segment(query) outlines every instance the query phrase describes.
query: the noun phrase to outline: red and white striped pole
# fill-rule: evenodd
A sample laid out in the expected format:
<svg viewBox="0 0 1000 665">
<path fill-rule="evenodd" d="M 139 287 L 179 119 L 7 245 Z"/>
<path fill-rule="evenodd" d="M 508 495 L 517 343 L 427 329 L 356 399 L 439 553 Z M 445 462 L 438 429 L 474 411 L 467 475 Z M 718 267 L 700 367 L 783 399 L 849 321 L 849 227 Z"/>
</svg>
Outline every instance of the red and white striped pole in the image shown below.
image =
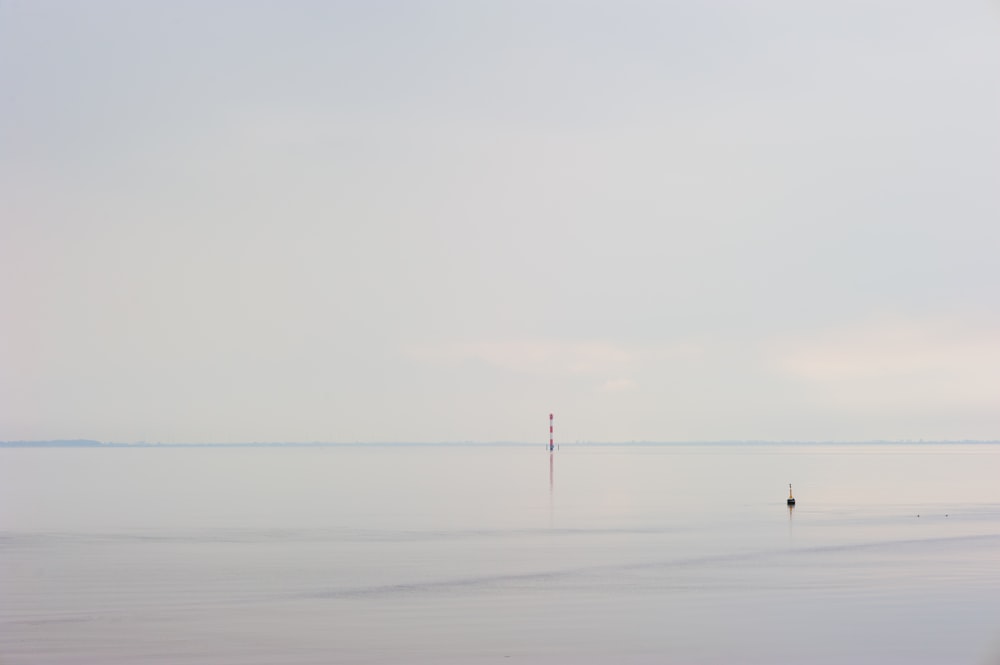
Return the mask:
<svg viewBox="0 0 1000 665">
<path fill-rule="evenodd" d="M 553 417 L 554 417 L 552 413 L 550 413 L 550 433 L 549 450 L 550 452 L 554 450 L 553 437 Z"/>
</svg>

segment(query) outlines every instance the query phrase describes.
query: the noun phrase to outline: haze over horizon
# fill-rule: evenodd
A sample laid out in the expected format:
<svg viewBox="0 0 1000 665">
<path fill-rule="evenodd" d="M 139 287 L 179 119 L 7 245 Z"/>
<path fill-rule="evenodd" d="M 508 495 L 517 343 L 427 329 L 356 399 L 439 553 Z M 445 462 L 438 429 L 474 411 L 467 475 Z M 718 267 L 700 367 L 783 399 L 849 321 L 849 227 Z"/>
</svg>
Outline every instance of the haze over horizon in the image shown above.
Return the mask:
<svg viewBox="0 0 1000 665">
<path fill-rule="evenodd" d="M 169 448 L 215 448 L 262 447 L 287 448 L 310 447 L 351 448 L 380 447 L 417 448 L 424 447 L 535 447 L 548 448 L 548 441 L 333 441 L 228 441 L 220 442 L 176 441 L 170 442 L 148 441 L 102 441 L 87 439 L 57 439 L 53 440 L 22 440 L 0 441 L 0 447 L 17 448 Z M 837 446 L 841 447 L 946 446 L 993 446 L 1000 444 L 1000 440 L 934 440 L 919 439 L 915 440 L 866 440 L 846 441 L 824 440 L 790 440 L 782 441 L 748 440 L 653 441 L 649 440 L 599 441 L 580 440 L 557 443 L 555 448 L 560 451 L 562 446 L 588 448 L 667 448 L 718 447 L 737 448 L 745 446 L 770 448 L 787 446 L 800 448 Z"/>
<path fill-rule="evenodd" d="M 543 441 L 554 412 L 557 441 L 724 441 L 997 440 L 1000 436 L 1000 87 L 1000 7 L 987 1 L 799 3 L 788 0 L 681 2 L 197 2 L 94 2 L 5 2 L 0 10 L 0 441 L 66 439 L 180 442 L 293 441 Z"/>
</svg>

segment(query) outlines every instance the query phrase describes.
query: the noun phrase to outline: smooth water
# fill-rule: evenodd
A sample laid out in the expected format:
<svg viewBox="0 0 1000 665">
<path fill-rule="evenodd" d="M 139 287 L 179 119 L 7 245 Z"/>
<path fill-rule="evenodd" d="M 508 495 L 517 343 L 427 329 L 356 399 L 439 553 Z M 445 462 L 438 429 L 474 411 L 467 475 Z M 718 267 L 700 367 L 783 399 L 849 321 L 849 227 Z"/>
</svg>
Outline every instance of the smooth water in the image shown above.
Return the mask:
<svg viewBox="0 0 1000 665">
<path fill-rule="evenodd" d="M 0 449 L 0 664 L 38 663 L 757 663 L 822 664 L 859 663 L 1000 664 L 1000 445 L 923 444 L 919 445 L 764 445 L 564 446 L 552 455 L 541 446 L 350 446 L 312 447 Z M 798 504 L 791 512 L 785 504 L 789 482 L 793 483 Z"/>
</svg>

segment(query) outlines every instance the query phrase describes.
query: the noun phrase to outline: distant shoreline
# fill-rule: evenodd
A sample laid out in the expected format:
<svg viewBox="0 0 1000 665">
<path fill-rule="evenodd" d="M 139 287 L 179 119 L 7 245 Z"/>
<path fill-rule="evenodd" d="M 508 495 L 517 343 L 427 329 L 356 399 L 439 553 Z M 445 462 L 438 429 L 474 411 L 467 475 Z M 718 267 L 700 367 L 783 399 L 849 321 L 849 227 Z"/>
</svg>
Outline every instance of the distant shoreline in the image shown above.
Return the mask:
<svg viewBox="0 0 1000 665">
<path fill-rule="evenodd" d="M 370 447 L 534 447 L 547 448 L 547 442 L 319 442 L 271 442 L 199 443 L 102 442 L 96 440 L 75 439 L 69 440 L 21 441 L 0 441 L 0 448 L 265 448 Z M 860 441 L 749 441 L 672 441 L 654 442 L 640 441 L 618 442 L 568 442 L 562 445 L 569 447 L 651 447 L 690 446 L 817 446 L 828 445 L 851 446 L 886 445 L 999 445 L 1000 440 L 882 440 Z"/>
</svg>

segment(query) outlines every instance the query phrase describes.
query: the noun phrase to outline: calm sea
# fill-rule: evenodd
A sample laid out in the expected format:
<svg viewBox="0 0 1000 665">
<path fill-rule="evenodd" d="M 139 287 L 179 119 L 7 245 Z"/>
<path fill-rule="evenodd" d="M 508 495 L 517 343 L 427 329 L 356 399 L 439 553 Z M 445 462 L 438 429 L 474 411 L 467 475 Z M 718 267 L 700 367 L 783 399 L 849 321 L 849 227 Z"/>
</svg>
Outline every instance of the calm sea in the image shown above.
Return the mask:
<svg viewBox="0 0 1000 665">
<path fill-rule="evenodd" d="M 920 664 L 1000 664 L 1000 445 L 923 444 L 919 445 L 754 445 L 564 446 L 552 455 L 539 446 L 345 446 L 341 447 L 0 449 L 0 664 L 97 663 L 409 663 Z M 793 482 L 797 506 L 787 509 L 788 484 Z"/>
</svg>

